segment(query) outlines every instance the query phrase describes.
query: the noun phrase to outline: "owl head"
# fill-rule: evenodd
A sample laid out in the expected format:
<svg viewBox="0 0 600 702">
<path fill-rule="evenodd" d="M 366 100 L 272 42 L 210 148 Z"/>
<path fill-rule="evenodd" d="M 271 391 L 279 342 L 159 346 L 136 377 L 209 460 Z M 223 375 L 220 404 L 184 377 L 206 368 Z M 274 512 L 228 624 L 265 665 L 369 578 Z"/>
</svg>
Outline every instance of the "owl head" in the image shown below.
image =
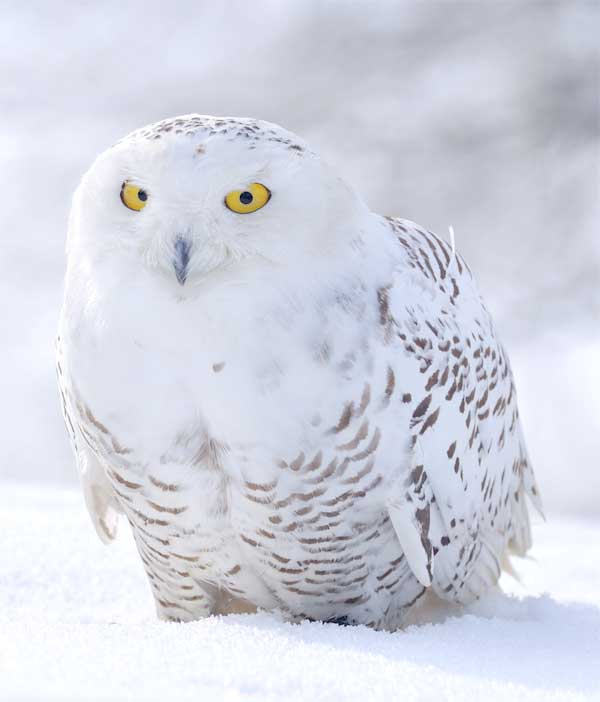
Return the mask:
<svg viewBox="0 0 600 702">
<path fill-rule="evenodd" d="M 369 212 L 358 196 L 298 137 L 271 123 L 250 119 L 190 115 L 165 120 L 133 132 L 98 157 L 76 190 L 71 217 L 68 250 L 78 250 L 78 258 L 84 257 L 91 265 L 122 265 L 129 275 L 156 275 L 179 290 L 193 288 L 212 274 L 236 268 L 270 268 L 283 270 L 336 257 L 360 237 L 361 221 Z"/>
</svg>

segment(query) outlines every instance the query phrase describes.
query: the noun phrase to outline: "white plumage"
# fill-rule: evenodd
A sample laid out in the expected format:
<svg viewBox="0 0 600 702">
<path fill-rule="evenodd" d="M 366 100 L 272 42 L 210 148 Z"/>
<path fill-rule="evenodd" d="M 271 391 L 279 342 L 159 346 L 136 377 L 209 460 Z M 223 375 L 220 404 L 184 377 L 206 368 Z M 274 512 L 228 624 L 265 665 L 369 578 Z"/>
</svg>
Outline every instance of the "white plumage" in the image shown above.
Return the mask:
<svg viewBox="0 0 600 702">
<path fill-rule="evenodd" d="M 70 223 L 66 288 L 58 341 L 58 370 L 65 417 L 74 445 L 88 508 L 101 539 L 114 539 L 119 512 L 128 518 L 153 591 L 159 617 L 186 621 L 216 612 L 279 608 L 287 617 L 342 621 L 392 629 L 400 625 L 409 606 L 428 588 L 442 598 L 466 603 L 496 582 L 508 551 L 523 554 L 531 544 L 525 495 L 540 505 L 522 436 L 510 366 L 465 261 L 438 237 L 410 222 L 372 214 L 358 196 L 294 135 L 264 121 L 190 116 L 167 120 L 132 134 L 98 157 L 75 194 Z"/>
</svg>

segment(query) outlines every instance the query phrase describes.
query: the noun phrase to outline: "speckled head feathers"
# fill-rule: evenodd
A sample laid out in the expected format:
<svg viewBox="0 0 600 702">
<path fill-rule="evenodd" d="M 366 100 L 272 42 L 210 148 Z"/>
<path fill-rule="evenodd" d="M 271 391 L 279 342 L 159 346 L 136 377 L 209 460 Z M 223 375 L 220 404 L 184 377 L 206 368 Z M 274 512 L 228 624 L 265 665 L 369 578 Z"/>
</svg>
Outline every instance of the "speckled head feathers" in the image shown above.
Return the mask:
<svg viewBox="0 0 600 702">
<path fill-rule="evenodd" d="M 222 117 L 194 114 L 190 114 L 165 119 L 138 129 L 130 133 L 119 142 L 135 140 L 146 140 L 155 141 L 173 136 L 182 136 L 200 139 L 221 136 L 229 140 L 241 140 L 247 142 L 248 150 L 255 150 L 258 145 L 267 143 L 280 144 L 290 150 L 300 154 L 306 152 L 311 153 L 304 141 L 294 134 L 273 123 L 252 118 Z"/>
<path fill-rule="evenodd" d="M 211 117 L 194 114 L 167 119 L 134 131 L 103 153 L 85 176 L 75 198 L 69 246 L 85 243 L 86 254 L 115 257 L 125 252 L 132 267 L 136 256 L 146 271 L 151 270 L 192 290 L 209 272 L 236 264 L 248 265 L 293 266 L 306 259 L 330 261 L 333 252 L 342 252 L 360 229 L 359 220 L 369 212 L 358 196 L 297 136 L 272 123 L 248 118 Z"/>
</svg>

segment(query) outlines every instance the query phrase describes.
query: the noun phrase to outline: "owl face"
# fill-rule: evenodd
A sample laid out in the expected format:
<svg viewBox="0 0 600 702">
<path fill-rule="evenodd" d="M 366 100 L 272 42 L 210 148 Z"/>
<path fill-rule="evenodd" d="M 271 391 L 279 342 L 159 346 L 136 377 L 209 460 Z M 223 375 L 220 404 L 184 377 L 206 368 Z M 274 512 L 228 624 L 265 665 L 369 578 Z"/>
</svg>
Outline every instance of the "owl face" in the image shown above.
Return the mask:
<svg viewBox="0 0 600 702">
<path fill-rule="evenodd" d="M 93 261 L 126 260 L 129 267 L 158 275 L 180 290 L 193 288 L 216 271 L 246 267 L 284 268 L 305 265 L 307 259 L 326 260 L 350 242 L 357 232 L 356 221 L 367 210 L 356 194 L 295 136 L 272 124 L 250 120 L 224 120 L 194 116 L 169 120 L 133 133 L 100 156 L 83 179 L 74 200 L 68 247 L 80 247 Z"/>
</svg>

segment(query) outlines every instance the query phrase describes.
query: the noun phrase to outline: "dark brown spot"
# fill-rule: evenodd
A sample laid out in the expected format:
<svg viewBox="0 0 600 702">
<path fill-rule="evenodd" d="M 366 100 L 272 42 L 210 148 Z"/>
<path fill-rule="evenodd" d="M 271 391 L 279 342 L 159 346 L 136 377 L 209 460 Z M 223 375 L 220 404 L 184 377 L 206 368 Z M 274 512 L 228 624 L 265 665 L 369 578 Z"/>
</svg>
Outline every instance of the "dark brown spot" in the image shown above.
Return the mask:
<svg viewBox="0 0 600 702">
<path fill-rule="evenodd" d="M 275 488 L 277 484 L 278 480 L 276 479 L 269 483 L 263 484 L 254 483 L 246 481 L 245 485 L 249 489 L 255 491 L 269 492 Z"/>
<path fill-rule="evenodd" d="M 189 562 L 193 563 L 198 562 L 199 558 L 196 556 L 185 556 L 181 554 L 170 552 L 170 556 Z"/>
<path fill-rule="evenodd" d="M 365 382 L 365 385 L 358 410 L 356 416 L 358 417 L 362 416 L 368 405 L 370 400 L 371 393 L 369 384 Z"/>
<path fill-rule="evenodd" d="M 111 470 L 112 476 L 121 484 L 130 489 L 138 489 L 142 487 L 142 485 L 137 483 L 132 482 L 125 479 L 119 474 L 115 470 Z"/>
<path fill-rule="evenodd" d="M 85 414 L 88 419 L 101 433 L 105 434 L 109 434 L 108 429 L 99 421 L 95 418 L 90 409 L 86 407 Z"/>
<path fill-rule="evenodd" d="M 290 465 L 290 469 L 294 471 L 298 471 L 304 462 L 305 460 L 305 456 L 304 452 L 301 452 L 298 456 Z"/>
<path fill-rule="evenodd" d="M 305 467 L 305 472 L 311 472 L 318 469 L 321 465 L 322 461 L 322 451 L 319 451 L 309 463 Z"/>
<path fill-rule="evenodd" d="M 421 436 L 428 429 L 432 427 L 436 422 L 439 416 L 440 408 L 439 406 L 435 411 L 430 414 L 425 421 L 420 431 Z"/>
<path fill-rule="evenodd" d="M 352 461 L 362 460 L 375 451 L 378 446 L 380 440 L 381 434 L 379 428 L 376 428 L 373 436 L 368 446 L 362 451 L 358 453 L 351 456 L 350 459 Z"/>
<path fill-rule="evenodd" d="M 356 448 L 362 440 L 366 438 L 368 434 L 369 426 L 368 420 L 365 420 L 352 440 L 346 443 L 338 445 L 336 449 L 343 450 L 352 450 Z"/>
<path fill-rule="evenodd" d="M 371 471 L 374 466 L 374 461 L 375 460 L 371 459 L 362 470 L 355 475 L 342 481 L 342 484 L 346 485 L 351 484 L 356 484 Z"/>
<path fill-rule="evenodd" d="M 387 379 L 382 406 L 386 407 L 389 403 L 395 387 L 395 375 L 393 369 L 388 365 L 387 374 Z"/>
<path fill-rule="evenodd" d="M 187 506 L 179 507 L 165 507 L 147 499 L 147 503 L 154 509 L 159 512 L 165 513 L 169 513 L 175 515 L 180 514 L 184 512 L 189 508 Z"/>
<path fill-rule="evenodd" d="M 414 411 L 412 415 L 413 421 L 418 421 L 427 411 L 430 405 L 432 398 L 431 394 L 429 394 L 420 402 Z"/>
<path fill-rule="evenodd" d="M 133 451 L 124 447 L 117 441 L 115 437 L 111 436 L 111 441 L 112 447 L 115 453 L 122 455 L 130 454 Z"/>
<path fill-rule="evenodd" d="M 354 410 L 354 406 L 352 402 L 346 404 L 343 410 L 337 425 L 330 430 L 329 429 L 329 433 L 338 433 L 344 430 L 349 424 L 353 415 Z"/>
<path fill-rule="evenodd" d="M 142 519 L 145 525 L 150 525 L 150 524 L 163 527 L 166 527 L 170 525 L 170 522 L 163 520 L 155 519 L 149 517 L 143 513 L 137 510 L 132 510 L 136 515 Z"/>
<path fill-rule="evenodd" d="M 438 383 L 439 373 L 437 369 L 430 377 L 426 385 L 426 390 L 429 391 Z"/>
</svg>

